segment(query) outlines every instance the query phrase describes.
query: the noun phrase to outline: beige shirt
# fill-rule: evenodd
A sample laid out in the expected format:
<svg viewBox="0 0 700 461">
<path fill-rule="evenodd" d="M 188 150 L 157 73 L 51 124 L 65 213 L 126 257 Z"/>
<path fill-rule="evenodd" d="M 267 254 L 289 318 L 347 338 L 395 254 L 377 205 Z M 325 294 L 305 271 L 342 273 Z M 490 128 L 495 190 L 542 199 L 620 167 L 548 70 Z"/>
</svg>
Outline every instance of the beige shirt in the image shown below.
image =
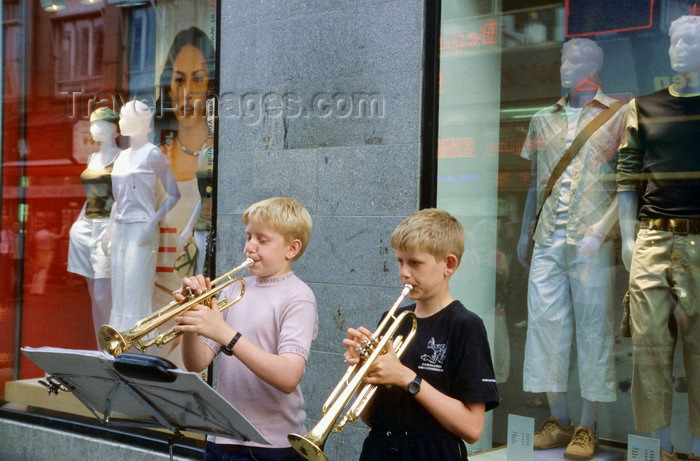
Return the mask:
<svg viewBox="0 0 700 461">
<path fill-rule="evenodd" d="M 566 226 L 567 234 L 567 243 L 575 245 L 583 238 L 587 228 L 599 220 L 611 205 L 616 192 L 615 176 L 617 160 L 617 151 L 620 141 L 624 119 L 624 109 L 620 109 L 613 117 L 591 135 L 572 160 L 569 170 L 571 177 L 569 203 Z M 537 210 L 541 212 L 533 238 L 538 244 L 546 246 L 551 245 L 562 186 L 561 177 L 556 181 L 549 197 L 545 201 L 544 192 L 549 178 L 557 163 L 566 150 L 568 123 L 565 107 L 567 99 L 563 97 L 555 104 L 539 111 L 533 117 L 521 155 L 532 162 L 536 170 Z M 598 114 L 609 107 L 616 100 L 598 91 L 594 99 L 585 104 L 578 119 L 576 134 L 580 133 Z"/>
</svg>

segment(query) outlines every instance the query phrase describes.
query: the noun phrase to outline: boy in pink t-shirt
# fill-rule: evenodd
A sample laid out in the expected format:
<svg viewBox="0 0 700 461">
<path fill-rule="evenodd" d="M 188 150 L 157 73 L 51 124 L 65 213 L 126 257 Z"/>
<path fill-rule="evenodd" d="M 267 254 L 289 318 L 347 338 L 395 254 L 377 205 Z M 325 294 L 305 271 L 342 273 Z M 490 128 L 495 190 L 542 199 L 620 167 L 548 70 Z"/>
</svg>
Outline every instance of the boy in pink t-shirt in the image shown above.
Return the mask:
<svg viewBox="0 0 700 461">
<path fill-rule="evenodd" d="M 225 354 L 220 361 L 217 391 L 226 398 L 271 442 L 270 446 L 218 437 L 208 437 L 205 460 L 299 460 L 303 459 L 288 445 L 287 434 L 293 432 L 305 433 L 303 399 L 299 384 L 303 375 L 311 344 L 318 331 L 318 319 L 314 294 L 308 286 L 293 274 L 290 264 L 302 255 L 309 241 L 312 225 L 311 217 L 303 205 L 293 199 L 276 197 L 253 204 L 243 214 L 246 237 L 244 256 L 253 260 L 249 270 L 251 276 L 245 278 L 245 294 L 239 302 L 222 313 L 216 309 L 216 301 L 212 299 L 212 306 L 198 305 L 176 318 L 177 326 L 173 329 L 183 332 L 182 355 L 185 368 L 198 372 L 206 368 L 221 351 Z M 182 287 L 173 294 L 177 300 L 183 300 L 187 287 L 200 294 L 210 288 L 210 280 L 201 275 L 183 279 Z M 240 291 L 240 284 L 233 284 L 222 291 L 221 297 L 235 298 Z"/>
</svg>

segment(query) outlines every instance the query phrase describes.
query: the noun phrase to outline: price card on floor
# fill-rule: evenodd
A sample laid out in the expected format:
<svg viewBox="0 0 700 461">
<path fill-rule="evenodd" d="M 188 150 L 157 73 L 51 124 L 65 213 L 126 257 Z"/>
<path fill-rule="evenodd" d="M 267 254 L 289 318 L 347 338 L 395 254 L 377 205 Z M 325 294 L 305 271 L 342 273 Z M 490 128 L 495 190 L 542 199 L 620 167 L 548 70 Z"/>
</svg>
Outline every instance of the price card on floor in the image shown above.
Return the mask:
<svg viewBox="0 0 700 461">
<path fill-rule="evenodd" d="M 644 437 L 632 435 L 628 435 L 628 440 L 627 461 L 660 461 L 660 443 L 658 439 Z"/>
<path fill-rule="evenodd" d="M 511 414 L 508 415 L 508 433 L 507 456 L 507 461 L 533 461 L 534 418 L 527 417 Z"/>
</svg>

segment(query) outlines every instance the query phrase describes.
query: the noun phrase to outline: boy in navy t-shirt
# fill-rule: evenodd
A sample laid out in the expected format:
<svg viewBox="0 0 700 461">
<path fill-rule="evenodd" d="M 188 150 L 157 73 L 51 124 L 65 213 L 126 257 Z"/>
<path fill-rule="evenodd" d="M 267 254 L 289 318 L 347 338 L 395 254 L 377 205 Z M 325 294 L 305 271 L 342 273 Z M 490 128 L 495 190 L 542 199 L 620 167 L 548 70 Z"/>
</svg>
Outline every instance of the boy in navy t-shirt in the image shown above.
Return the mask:
<svg viewBox="0 0 700 461">
<path fill-rule="evenodd" d="M 362 413 L 362 419 L 372 428 L 363 445 L 360 461 L 389 461 L 394 460 L 447 461 L 468 459 L 462 439 L 472 444 L 479 439 L 483 431 L 485 412 L 497 406 L 499 399 L 487 336 L 482 320 L 450 295 L 449 280 L 458 266 L 464 249 L 465 233 L 458 221 L 447 212 L 435 209 L 424 209 L 407 218 L 395 230 L 391 238 L 402 283 L 414 286 L 408 297 L 416 303 L 398 310 L 412 309 L 418 318 L 418 328 L 415 336 L 399 361 L 390 341 L 386 353 L 378 359 L 366 375 L 365 383 L 380 385 L 373 399 Z M 357 350 L 373 334 L 366 327 L 350 328 L 344 341 L 346 362 L 353 365 L 361 361 Z M 404 322 L 398 333 L 405 336 L 410 328 L 409 322 Z"/>
</svg>

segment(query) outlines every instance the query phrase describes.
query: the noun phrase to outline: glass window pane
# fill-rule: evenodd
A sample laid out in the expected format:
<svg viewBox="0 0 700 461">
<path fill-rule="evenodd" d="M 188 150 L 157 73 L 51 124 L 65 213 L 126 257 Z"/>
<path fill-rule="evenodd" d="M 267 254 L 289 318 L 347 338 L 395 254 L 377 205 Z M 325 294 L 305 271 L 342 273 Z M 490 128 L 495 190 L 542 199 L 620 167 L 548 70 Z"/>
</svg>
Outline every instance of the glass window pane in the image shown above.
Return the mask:
<svg viewBox="0 0 700 461">
<path fill-rule="evenodd" d="M 596 423 L 601 439 L 626 444 L 628 434 L 636 434 L 629 385 L 651 371 L 651 366 L 634 378 L 631 339 L 620 334 L 623 295 L 631 285 L 633 311 L 647 305 L 639 284 L 644 278 L 663 277 L 665 272 L 630 276 L 625 263 L 631 258 L 622 249 L 633 246 L 635 218 L 681 218 L 685 226 L 695 223 L 700 211 L 695 205 L 696 167 L 678 159 L 681 142 L 693 143 L 700 129 L 693 104 L 700 90 L 695 77 L 698 63 L 671 68 L 670 23 L 681 16 L 691 16 L 688 37 L 676 41 L 698 40 L 697 10 L 686 2 L 625 1 L 621 2 L 547 1 L 492 2 L 486 11 L 481 3 L 466 1 L 442 1 L 440 45 L 437 205 L 458 217 L 468 232 L 464 262 L 451 281 L 455 297 L 469 300 L 467 307 L 481 316 L 487 327 L 502 400 L 474 451 L 507 443 L 508 414 L 534 417 L 537 428 L 548 416 L 569 417 L 573 426 Z M 688 418 L 688 400 L 682 346 L 666 357 L 663 392 L 673 396 L 672 439 L 681 452 L 690 448 L 690 437 L 681 427 Z M 632 171 L 666 175 L 671 167 L 673 178 L 666 181 L 644 177 L 640 206 L 621 216 L 632 216 L 631 237 L 625 239 L 625 224 L 618 220 L 618 161 L 639 161 Z M 691 328 L 683 294 L 695 289 L 697 271 L 663 288 L 664 297 L 653 302 L 666 305 L 660 319 L 661 331 Z M 646 110 L 660 99 L 676 108 L 675 113 L 653 105 L 655 117 L 645 112 L 636 148 L 625 147 L 627 105 L 633 99 Z M 636 409 L 654 416 L 638 416 L 637 427 L 644 430 L 664 418 L 641 400 Z M 590 123 L 618 100 L 623 107 L 595 129 Z M 682 142 L 671 136 L 656 138 L 661 127 L 678 129 Z M 574 148 L 557 169 L 559 160 L 573 143 Z M 652 340 L 670 341 L 668 332 Z M 672 272 L 673 257 L 665 261 Z M 671 141 L 677 148 L 661 148 Z M 625 148 L 636 153 L 624 157 Z"/>
<path fill-rule="evenodd" d="M 100 349 L 97 331 L 105 323 L 121 331 L 131 329 L 135 323 L 171 301 L 171 291 L 178 288 L 183 269 L 209 273 L 213 258 L 212 178 L 214 165 L 213 126 L 204 109 L 214 94 L 216 3 L 187 0 L 169 0 L 138 6 L 131 2 L 100 2 L 90 5 L 71 0 L 60 12 L 45 11 L 39 2 L 4 1 L 2 127 L 0 271 L 3 275 L 0 290 L 0 397 L 4 396 L 5 381 L 45 376 L 42 371 L 18 352 L 21 346 Z M 136 131 L 121 131 L 118 114 L 131 100 L 138 100 L 152 116 L 141 119 Z M 159 101 L 161 95 L 178 94 L 170 75 L 182 74 L 189 90 L 184 97 Z M 143 245 L 130 246 L 140 234 L 124 234 L 125 229 L 153 225 Z M 165 356 L 179 364 L 181 355 L 176 343 L 148 353 Z M 149 142 L 143 150 L 129 150 L 133 137 L 145 133 Z M 167 207 L 164 219 L 158 220 L 156 210 Z M 140 159 L 140 169 L 131 169 L 133 158 Z M 130 186 L 137 184 L 145 191 L 137 195 Z M 139 304 L 142 311 L 132 311 Z"/>
</svg>

